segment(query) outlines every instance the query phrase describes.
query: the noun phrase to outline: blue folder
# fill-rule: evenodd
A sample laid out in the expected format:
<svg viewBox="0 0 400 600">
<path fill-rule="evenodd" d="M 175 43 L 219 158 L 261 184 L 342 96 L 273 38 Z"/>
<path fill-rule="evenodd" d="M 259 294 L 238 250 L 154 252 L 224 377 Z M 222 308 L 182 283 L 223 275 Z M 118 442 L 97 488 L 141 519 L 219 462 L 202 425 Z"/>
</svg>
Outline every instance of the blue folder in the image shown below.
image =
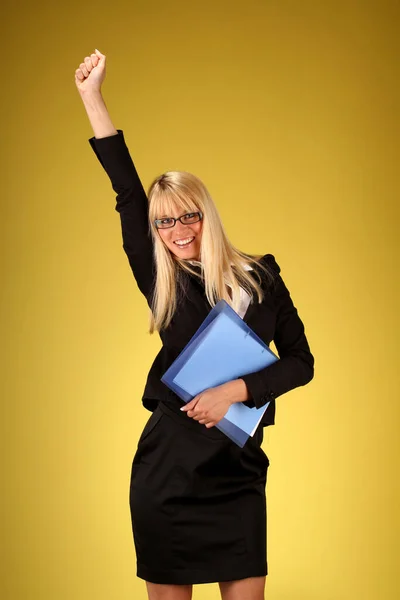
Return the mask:
<svg viewBox="0 0 400 600">
<path fill-rule="evenodd" d="M 247 374 L 263 369 L 279 359 L 231 307 L 224 299 L 216 304 L 188 343 L 160 380 L 187 403 L 201 392 Z M 269 403 L 260 408 L 250 408 L 240 402 L 232 404 L 226 414 L 215 426 L 242 448 L 249 436 L 253 436 Z"/>
</svg>

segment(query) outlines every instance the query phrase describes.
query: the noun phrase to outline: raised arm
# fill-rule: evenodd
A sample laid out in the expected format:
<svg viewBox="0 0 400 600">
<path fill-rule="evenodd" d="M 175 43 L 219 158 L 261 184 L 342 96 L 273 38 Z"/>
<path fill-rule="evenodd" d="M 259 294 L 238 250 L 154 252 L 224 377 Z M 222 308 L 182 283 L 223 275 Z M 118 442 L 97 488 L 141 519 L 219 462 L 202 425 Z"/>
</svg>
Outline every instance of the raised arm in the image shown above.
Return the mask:
<svg viewBox="0 0 400 600">
<path fill-rule="evenodd" d="M 123 132 L 114 127 L 101 93 L 101 87 L 105 77 L 106 67 L 106 57 L 97 50 L 90 57 L 86 57 L 75 72 L 75 82 L 83 102 L 95 136 L 88 141 L 109 178 L 113 189 L 117 193 L 115 210 L 120 214 L 122 232 L 123 248 L 126 253 L 140 291 L 145 295 L 149 303 L 154 283 L 155 271 L 153 252 L 153 245 L 149 228 L 148 211 L 148 199 L 136 170 L 125 142 Z"/>
</svg>

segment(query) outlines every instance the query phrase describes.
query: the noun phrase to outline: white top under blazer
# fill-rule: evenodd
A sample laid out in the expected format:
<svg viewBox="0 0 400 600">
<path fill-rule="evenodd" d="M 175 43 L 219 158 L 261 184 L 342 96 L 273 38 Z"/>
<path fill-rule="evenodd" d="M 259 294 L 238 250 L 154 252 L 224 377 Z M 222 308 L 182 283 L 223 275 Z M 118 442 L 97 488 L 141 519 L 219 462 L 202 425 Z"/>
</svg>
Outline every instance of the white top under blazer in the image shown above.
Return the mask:
<svg viewBox="0 0 400 600">
<path fill-rule="evenodd" d="M 242 288 L 240 286 L 240 306 L 238 311 L 237 312 L 242 319 L 245 314 L 246 312 L 250 302 L 250 297 L 248 293 Z M 187 261 L 194 265 L 201 265 L 200 261 L 192 260 Z M 246 265 L 244 265 L 245 269 L 248 270 L 253 270 L 250 266 Z M 229 287 L 232 287 L 228 283 Z"/>
</svg>

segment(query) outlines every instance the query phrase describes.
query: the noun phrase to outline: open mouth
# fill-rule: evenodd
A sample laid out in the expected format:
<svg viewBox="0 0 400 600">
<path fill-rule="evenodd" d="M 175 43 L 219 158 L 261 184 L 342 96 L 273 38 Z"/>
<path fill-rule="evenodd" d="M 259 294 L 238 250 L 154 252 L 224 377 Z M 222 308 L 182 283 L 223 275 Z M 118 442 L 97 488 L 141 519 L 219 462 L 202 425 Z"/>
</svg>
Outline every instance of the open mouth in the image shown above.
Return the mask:
<svg viewBox="0 0 400 600">
<path fill-rule="evenodd" d="M 194 237 L 190 237 L 178 241 L 174 241 L 174 244 L 178 246 L 180 248 L 186 248 L 190 246 L 193 242 L 195 238 Z"/>
</svg>

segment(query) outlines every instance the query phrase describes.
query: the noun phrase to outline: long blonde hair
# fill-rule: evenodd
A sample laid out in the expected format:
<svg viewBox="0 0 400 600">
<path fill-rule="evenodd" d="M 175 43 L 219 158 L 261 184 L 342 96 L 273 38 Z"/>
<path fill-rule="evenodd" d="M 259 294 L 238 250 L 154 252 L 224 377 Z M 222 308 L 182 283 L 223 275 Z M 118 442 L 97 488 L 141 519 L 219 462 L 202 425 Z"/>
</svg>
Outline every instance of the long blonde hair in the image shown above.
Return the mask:
<svg viewBox="0 0 400 600">
<path fill-rule="evenodd" d="M 240 286 L 252 297 L 255 291 L 259 303 L 263 298 L 260 275 L 258 284 L 245 267 L 254 269 L 257 264 L 272 282 L 273 277 L 270 271 L 257 261 L 262 257 L 246 254 L 234 247 L 228 239 L 225 232 L 215 204 L 203 182 L 193 174 L 183 171 L 169 171 L 157 177 L 150 186 L 148 192 L 150 229 L 154 245 L 154 255 L 156 266 L 156 278 L 150 313 L 150 333 L 164 329 L 169 325 L 177 307 L 177 283 L 179 274 L 182 270 L 192 274 L 199 275 L 191 266 L 190 262 L 173 255 L 161 239 L 153 220 L 163 215 L 172 215 L 176 205 L 184 212 L 195 212 L 199 211 L 203 214 L 202 233 L 200 252 L 201 274 L 204 281 L 206 297 L 210 305 L 214 306 L 222 298 L 237 311 L 240 305 Z M 227 284 L 232 287 L 232 299 L 228 293 Z"/>
</svg>

